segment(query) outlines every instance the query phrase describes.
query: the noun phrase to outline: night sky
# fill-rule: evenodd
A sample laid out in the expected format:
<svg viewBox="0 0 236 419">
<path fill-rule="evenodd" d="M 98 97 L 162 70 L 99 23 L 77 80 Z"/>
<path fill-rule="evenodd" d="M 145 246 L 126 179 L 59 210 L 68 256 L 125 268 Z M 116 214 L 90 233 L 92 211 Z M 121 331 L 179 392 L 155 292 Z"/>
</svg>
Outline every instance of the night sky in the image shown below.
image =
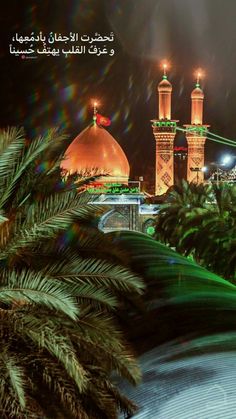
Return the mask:
<svg viewBox="0 0 236 419">
<path fill-rule="evenodd" d="M 212 132 L 234 139 L 236 130 L 236 1 L 231 0 L 77 0 L 14 1 L 10 0 L 1 3 L 0 29 L 2 46 L 0 52 L 1 74 L 1 107 L 0 126 L 23 125 L 28 135 L 33 136 L 51 126 L 64 126 L 71 139 L 90 123 L 92 115 L 91 98 L 97 98 L 100 102 L 100 112 L 113 120 L 109 130 L 124 149 L 130 162 L 132 175 L 144 175 L 150 172 L 154 165 L 154 150 L 155 144 L 149 119 L 157 117 L 157 107 L 156 88 L 161 76 L 160 62 L 164 59 L 170 61 L 169 79 L 173 85 L 172 118 L 179 119 L 181 124 L 190 123 L 190 94 L 194 84 L 193 74 L 195 69 L 202 68 L 206 74 L 202 83 L 205 94 L 205 103 L 204 122 L 210 124 Z M 80 55 L 68 57 L 39 57 L 33 60 L 24 60 L 9 54 L 9 46 L 12 37 L 16 32 L 27 35 L 41 31 L 48 33 L 51 31 L 64 34 L 71 32 L 85 33 L 89 35 L 96 33 L 109 34 L 112 30 L 115 35 L 115 53 L 113 57 L 107 56 Z M 228 149 L 214 143 L 208 143 L 206 150 L 206 161 L 219 160 L 223 150 L 236 154 L 235 149 Z M 184 139 L 180 137 L 176 141 L 183 144 Z"/>
</svg>

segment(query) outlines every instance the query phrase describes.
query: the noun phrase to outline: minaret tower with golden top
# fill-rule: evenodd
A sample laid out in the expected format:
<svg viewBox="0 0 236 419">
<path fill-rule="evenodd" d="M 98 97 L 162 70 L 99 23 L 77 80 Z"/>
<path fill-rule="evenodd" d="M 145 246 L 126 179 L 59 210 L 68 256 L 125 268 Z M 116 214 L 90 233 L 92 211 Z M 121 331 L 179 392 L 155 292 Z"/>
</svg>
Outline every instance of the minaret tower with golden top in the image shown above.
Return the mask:
<svg viewBox="0 0 236 419">
<path fill-rule="evenodd" d="M 207 131 L 208 125 L 203 124 L 203 108 L 204 94 L 201 88 L 200 83 L 200 79 L 201 75 L 199 72 L 197 76 L 197 81 L 194 89 L 191 94 L 191 125 L 185 125 L 187 131 L 186 135 L 188 146 L 187 178 L 188 182 L 192 182 L 200 184 L 204 181 L 204 172 L 203 174 L 204 161 L 205 143 L 207 135 Z"/>
<path fill-rule="evenodd" d="M 176 132 L 176 124 L 178 121 L 171 119 L 171 102 L 172 86 L 167 77 L 166 70 L 166 64 L 164 64 L 163 71 L 164 69 L 162 81 L 158 84 L 158 92 L 159 114 L 157 119 L 151 121 L 156 144 L 156 155 L 155 178 L 155 195 L 163 195 L 174 183 L 174 140 Z"/>
</svg>

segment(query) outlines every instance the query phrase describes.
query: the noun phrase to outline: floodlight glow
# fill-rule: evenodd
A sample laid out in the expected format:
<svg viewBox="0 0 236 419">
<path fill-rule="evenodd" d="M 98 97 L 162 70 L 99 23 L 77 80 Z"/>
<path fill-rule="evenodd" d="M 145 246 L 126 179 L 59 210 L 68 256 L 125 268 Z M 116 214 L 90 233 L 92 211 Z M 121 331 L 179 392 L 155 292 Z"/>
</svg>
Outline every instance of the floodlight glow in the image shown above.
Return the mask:
<svg viewBox="0 0 236 419">
<path fill-rule="evenodd" d="M 222 164 L 225 165 L 227 165 L 231 163 L 232 161 L 232 156 L 230 155 L 227 155 L 223 156 L 222 160 Z"/>
<path fill-rule="evenodd" d="M 97 108 L 100 104 L 100 103 L 96 98 L 92 98 L 90 103 L 91 103 L 93 107 Z"/>
<path fill-rule="evenodd" d="M 165 76 L 166 76 L 167 69 L 168 71 L 170 67 L 170 63 L 166 60 L 162 60 L 160 64 L 160 66 L 163 70 L 164 77 Z"/>
<path fill-rule="evenodd" d="M 196 79 L 196 84 L 199 85 L 201 80 L 204 78 L 205 74 L 204 70 L 200 68 L 198 70 L 197 68 L 194 72 L 194 76 Z"/>
</svg>

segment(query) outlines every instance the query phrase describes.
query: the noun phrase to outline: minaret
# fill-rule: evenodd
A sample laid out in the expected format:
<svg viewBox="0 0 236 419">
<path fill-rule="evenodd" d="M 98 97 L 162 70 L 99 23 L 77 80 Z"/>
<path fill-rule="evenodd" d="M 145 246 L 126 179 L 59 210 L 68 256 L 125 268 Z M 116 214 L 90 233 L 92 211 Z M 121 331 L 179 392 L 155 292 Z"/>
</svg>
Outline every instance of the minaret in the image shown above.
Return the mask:
<svg viewBox="0 0 236 419">
<path fill-rule="evenodd" d="M 204 94 L 201 88 L 200 83 L 200 73 L 198 73 L 195 87 L 191 95 L 191 125 L 184 125 L 187 129 L 186 135 L 188 146 L 187 178 L 188 182 L 192 182 L 200 184 L 204 181 L 204 174 L 202 170 L 204 166 L 204 149 L 207 133 L 207 129 L 210 125 L 203 125 L 203 108 Z"/>
<path fill-rule="evenodd" d="M 166 64 L 162 67 L 164 71 L 162 80 L 158 86 L 159 112 L 158 119 L 152 120 L 153 133 L 156 141 L 156 156 L 155 179 L 155 195 L 163 195 L 174 183 L 174 155 L 173 148 L 176 131 L 176 120 L 171 120 L 171 100 L 172 86 L 167 77 L 166 72 Z"/>
</svg>

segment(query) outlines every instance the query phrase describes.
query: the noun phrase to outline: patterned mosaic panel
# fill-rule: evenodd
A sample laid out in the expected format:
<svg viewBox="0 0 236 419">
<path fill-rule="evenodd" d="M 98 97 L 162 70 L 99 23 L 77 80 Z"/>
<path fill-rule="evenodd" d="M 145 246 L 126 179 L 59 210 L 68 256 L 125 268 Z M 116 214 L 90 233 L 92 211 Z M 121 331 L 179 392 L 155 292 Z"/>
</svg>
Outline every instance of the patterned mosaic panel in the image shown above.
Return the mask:
<svg viewBox="0 0 236 419">
<path fill-rule="evenodd" d="M 161 154 L 161 156 L 160 156 L 165 163 L 166 163 L 170 160 L 171 156 L 170 154 Z"/>
<path fill-rule="evenodd" d="M 171 177 L 166 171 L 163 176 L 161 178 L 164 183 L 165 183 L 168 187 L 171 179 Z"/>
<path fill-rule="evenodd" d="M 200 165 L 202 162 L 202 158 L 200 157 L 192 157 L 192 161 L 196 167 L 200 167 Z"/>
<path fill-rule="evenodd" d="M 175 133 L 153 132 L 156 140 L 156 172 L 155 195 L 161 195 L 165 193 L 174 183 L 173 157 L 173 148 Z"/>
</svg>

